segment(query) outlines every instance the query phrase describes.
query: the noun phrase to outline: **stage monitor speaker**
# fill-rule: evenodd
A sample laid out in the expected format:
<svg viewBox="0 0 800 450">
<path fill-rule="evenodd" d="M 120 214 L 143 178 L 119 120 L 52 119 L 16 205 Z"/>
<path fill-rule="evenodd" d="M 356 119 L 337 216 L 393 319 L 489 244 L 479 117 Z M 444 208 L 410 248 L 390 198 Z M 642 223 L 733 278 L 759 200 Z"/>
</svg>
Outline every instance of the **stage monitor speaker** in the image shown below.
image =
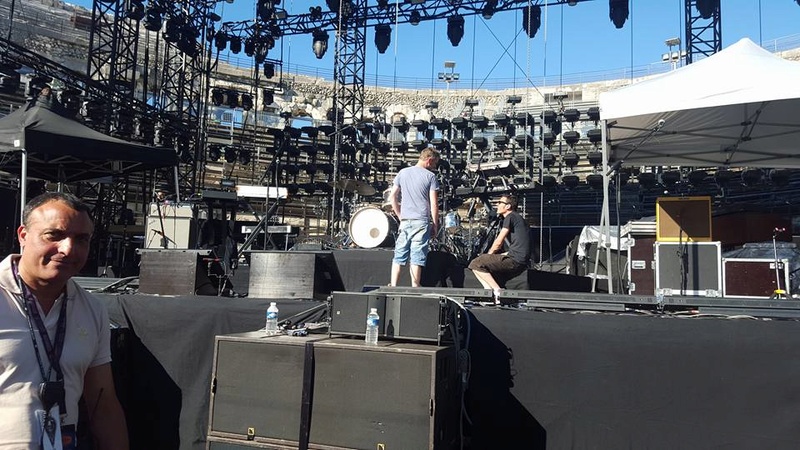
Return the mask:
<svg viewBox="0 0 800 450">
<path fill-rule="evenodd" d="M 307 343 L 317 343 L 328 337 L 319 335 L 306 337 L 282 336 L 265 336 L 263 330 L 216 337 L 210 403 L 209 436 L 225 437 L 237 441 L 253 441 L 291 445 L 297 445 L 300 432 L 304 374 Z"/>
<path fill-rule="evenodd" d="M 657 240 L 661 242 L 707 242 L 712 240 L 711 198 L 707 196 L 697 196 L 695 197 L 658 197 L 656 206 Z"/>
<path fill-rule="evenodd" d="M 365 336 L 366 318 L 370 308 L 376 308 L 381 319 L 380 323 L 379 336 L 385 338 L 400 339 L 441 343 L 447 335 L 448 326 L 453 319 L 455 305 L 442 296 L 387 294 L 371 292 L 362 293 L 334 292 L 331 297 L 330 313 L 331 319 L 330 334 Z"/>
<path fill-rule="evenodd" d="M 379 341 L 378 346 L 368 346 L 359 340 L 347 339 L 331 339 L 314 344 L 315 363 L 314 388 L 310 441 L 314 445 L 353 449 L 431 449 L 444 450 L 456 448 L 460 413 L 459 400 L 459 385 L 456 373 L 457 359 L 453 348 L 419 344 Z"/>
<path fill-rule="evenodd" d="M 656 277 L 655 292 L 662 292 L 666 295 L 673 295 L 721 297 L 722 293 L 722 269 L 721 246 L 719 242 L 687 242 L 683 243 L 661 242 L 655 242 Z"/>
<path fill-rule="evenodd" d="M 312 299 L 325 300 L 330 293 L 336 290 L 343 291 L 344 287 L 333 252 L 304 252 L 254 251 L 250 253 L 250 273 L 248 293 L 250 298 L 282 299 Z"/>
<path fill-rule="evenodd" d="M 218 295 L 220 283 L 224 282 L 224 269 L 212 254 L 210 250 L 148 249 L 137 249 L 141 256 L 141 263 L 139 279 L 139 292 L 146 294 L 171 295 Z"/>
</svg>

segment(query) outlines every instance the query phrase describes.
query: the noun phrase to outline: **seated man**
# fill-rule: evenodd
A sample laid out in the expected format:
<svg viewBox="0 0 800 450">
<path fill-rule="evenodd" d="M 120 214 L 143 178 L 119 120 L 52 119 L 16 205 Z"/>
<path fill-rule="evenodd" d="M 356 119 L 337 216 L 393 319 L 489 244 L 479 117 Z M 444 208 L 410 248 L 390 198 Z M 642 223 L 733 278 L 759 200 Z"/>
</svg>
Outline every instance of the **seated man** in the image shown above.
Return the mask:
<svg viewBox="0 0 800 450">
<path fill-rule="evenodd" d="M 501 286 L 498 281 L 502 279 L 502 283 L 518 275 L 527 269 L 530 256 L 529 229 L 521 215 L 516 212 L 517 202 L 515 197 L 505 195 L 498 201 L 496 206 L 497 214 L 503 217 L 502 227 L 487 253 L 480 255 L 471 261 L 468 267 L 475 275 L 484 288 L 493 290 L 495 303 L 499 304 L 499 298 L 501 291 Z M 506 239 L 508 239 L 508 249 L 506 253 L 501 253 Z"/>
</svg>

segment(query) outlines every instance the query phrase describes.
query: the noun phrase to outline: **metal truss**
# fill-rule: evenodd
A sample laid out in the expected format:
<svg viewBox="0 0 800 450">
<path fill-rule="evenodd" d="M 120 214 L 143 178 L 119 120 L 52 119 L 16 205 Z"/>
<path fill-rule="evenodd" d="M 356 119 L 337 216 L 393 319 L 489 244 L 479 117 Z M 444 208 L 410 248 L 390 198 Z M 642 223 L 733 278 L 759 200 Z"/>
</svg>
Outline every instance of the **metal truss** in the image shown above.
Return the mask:
<svg viewBox="0 0 800 450">
<path fill-rule="evenodd" d="M 721 8 L 719 0 L 685 0 L 685 30 L 686 52 L 686 63 L 690 64 L 696 60 L 695 56 L 711 56 L 722 49 L 721 23 Z M 710 17 L 704 18 L 697 6 L 698 2 L 711 12 Z"/>
</svg>

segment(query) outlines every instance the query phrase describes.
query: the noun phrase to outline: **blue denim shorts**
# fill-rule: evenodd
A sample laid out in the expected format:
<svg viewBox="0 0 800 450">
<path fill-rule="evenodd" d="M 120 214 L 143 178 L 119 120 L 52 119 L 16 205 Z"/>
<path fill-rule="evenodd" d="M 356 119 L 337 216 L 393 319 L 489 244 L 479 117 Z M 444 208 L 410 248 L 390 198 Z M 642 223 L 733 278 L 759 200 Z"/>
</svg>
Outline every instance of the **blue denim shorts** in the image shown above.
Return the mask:
<svg viewBox="0 0 800 450">
<path fill-rule="evenodd" d="M 428 220 L 402 220 L 400 224 L 396 241 L 394 254 L 393 263 L 400 265 L 404 265 L 409 262 L 409 255 L 411 265 L 425 266 L 426 262 L 426 258 L 429 250 L 430 232 L 430 224 Z"/>
</svg>

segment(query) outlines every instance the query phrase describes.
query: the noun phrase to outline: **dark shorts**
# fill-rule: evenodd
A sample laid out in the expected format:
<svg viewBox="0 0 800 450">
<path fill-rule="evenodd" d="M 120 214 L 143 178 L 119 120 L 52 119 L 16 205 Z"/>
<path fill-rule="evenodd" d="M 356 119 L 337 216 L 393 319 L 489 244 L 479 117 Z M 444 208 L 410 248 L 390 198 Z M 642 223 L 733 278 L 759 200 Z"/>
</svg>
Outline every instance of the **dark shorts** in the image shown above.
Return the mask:
<svg viewBox="0 0 800 450">
<path fill-rule="evenodd" d="M 518 275 L 526 270 L 527 266 L 519 263 L 506 255 L 496 254 L 482 254 L 471 261 L 468 267 L 471 270 L 482 272 L 489 272 L 493 277 L 508 280 Z"/>
</svg>

